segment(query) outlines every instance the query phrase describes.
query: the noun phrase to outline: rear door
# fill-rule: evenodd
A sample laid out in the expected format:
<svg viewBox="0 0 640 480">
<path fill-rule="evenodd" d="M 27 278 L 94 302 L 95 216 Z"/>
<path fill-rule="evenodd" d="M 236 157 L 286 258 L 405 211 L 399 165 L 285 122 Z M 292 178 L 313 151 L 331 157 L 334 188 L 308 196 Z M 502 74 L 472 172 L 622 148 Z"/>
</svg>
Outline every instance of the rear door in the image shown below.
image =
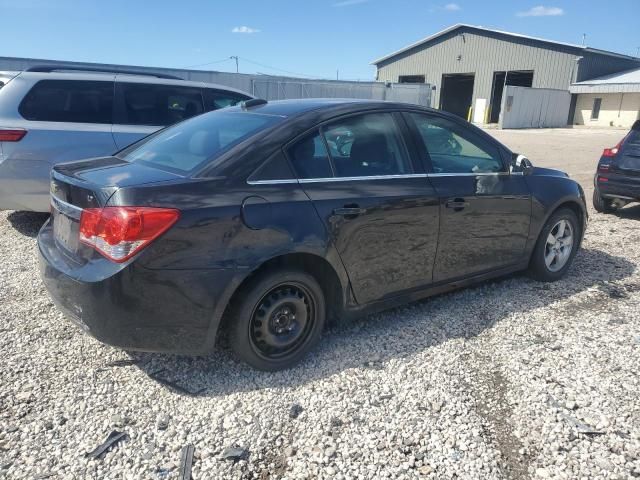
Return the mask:
<svg viewBox="0 0 640 480">
<path fill-rule="evenodd" d="M 421 167 L 413 164 L 403 132 L 406 128 L 400 115 L 393 113 L 366 113 L 347 117 L 327 123 L 318 130 L 295 142 L 287 151 L 303 188 L 312 201 L 346 267 L 357 301 L 363 304 L 430 284 L 438 237 L 438 203 L 436 195 Z"/>
<path fill-rule="evenodd" d="M 440 206 L 440 222 L 439 245 L 434 270 L 434 282 L 451 280 L 514 265 L 522 260 L 528 235 L 531 211 L 531 197 L 524 177 L 520 174 L 511 174 L 498 146 L 491 140 L 474 131 L 466 124 L 434 114 L 410 113 L 405 116 L 420 144 L 423 160 L 430 173 L 429 177 L 438 194 Z"/>
<path fill-rule="evenodd" d="M 115 116 L 113 128 L 113 138 L 119 150 L 165 126 L 173 124 L 204 112 L 204 105 L 202 92 L 200 88 L 158 83 L 138 83 L 117 79 L 115 91 Z"/>
</svg>

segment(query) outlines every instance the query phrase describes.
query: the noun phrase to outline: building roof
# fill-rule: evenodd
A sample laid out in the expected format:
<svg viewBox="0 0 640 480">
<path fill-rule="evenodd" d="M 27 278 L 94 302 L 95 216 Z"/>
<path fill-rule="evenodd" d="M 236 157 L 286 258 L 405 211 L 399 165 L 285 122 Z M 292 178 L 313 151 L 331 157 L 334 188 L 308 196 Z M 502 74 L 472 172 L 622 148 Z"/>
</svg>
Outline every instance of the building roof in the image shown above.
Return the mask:
<svg viewBox="0 0 640 480">
<path fill-rule="evenodd" d="M 571 93 L 613 93 L 640 92 L 640 68 L 610 74 L 585 81 L 573 83 L 569 89 Z"/>
<path fill-rule="evenodd" d="M 445 29 L 389 54 L 379 58 L 371 62 L 372 65 L 376 65 L 384 61 L 406 52 L 414 48 L 421 46 L 446 34 L 459 29 L 468 29 L 475 30 L 480 32 L 503 35 L 514 38 L 530 40 L 547 44 L 551 47 L 567 47 L 581 51 L 623 58 L 640 60 L 638 58 L 614 52 L 607 51 L 570 43 L 561 42 L 510 32 L 468 24 L 459 23 L 451 26 Z"/>
</svg>

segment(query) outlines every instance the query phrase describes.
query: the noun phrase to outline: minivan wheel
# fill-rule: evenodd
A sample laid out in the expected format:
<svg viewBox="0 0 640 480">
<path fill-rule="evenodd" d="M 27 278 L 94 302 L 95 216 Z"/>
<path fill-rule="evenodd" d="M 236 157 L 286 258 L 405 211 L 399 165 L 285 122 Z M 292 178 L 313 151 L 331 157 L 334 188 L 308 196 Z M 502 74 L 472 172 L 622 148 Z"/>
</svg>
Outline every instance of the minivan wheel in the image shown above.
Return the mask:
<svg viewBox="0 0 640 480">
<path fill-rule="evenodd" d="M 255 368 L 262 370 L 273 371 L 289 368 L 302 359 L 318 342 L 322 333 L 326 317 L 325 299 L 322 289 L 314 277 L 302 271 L 287 269 L 264 273 L 251 280 L 234 301 L 234 307 L 230 318 L 229 331 L 230 346 L 238 357 Z"/>
<path fill-rule="evenodd" d="M 572 210 L 563 208 L 551 215 L 541 232 L 532 256 L 529 269 L 532 276 L 536 279 L 542 281 L 554 281 L 563 277 L 570 267 L 577 252 L 581 233 L 580 227 L 577 216 Z"/>
<path fill-rule="evenodd" d="M 615 211 L 617 207 L 615 207 L 612 199 L 602 197 L 597 189 L 594 189 L 593 196 L 593 205 L 595 210 L 600 213 L 611 213 Z"/>
</svg>

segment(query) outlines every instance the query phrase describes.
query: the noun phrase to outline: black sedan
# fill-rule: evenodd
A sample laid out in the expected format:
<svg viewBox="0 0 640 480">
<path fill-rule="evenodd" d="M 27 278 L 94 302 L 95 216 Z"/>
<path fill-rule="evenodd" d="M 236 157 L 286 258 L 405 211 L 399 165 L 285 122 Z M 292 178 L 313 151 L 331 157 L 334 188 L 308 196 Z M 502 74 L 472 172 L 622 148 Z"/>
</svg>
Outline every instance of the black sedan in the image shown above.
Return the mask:
<svg viewBox="0 0 640 480">
<path fill-rule="evenodd" d="M 605 149 L 600 159 L 594 179 L 594 187 L 593 204 L 596 211 L 603 213 L 611 213 L 629 203 L 640 201 L 640 119 L 634 124 L 626 136 L 614 147 Z"/>
<path fill-rule="evenodd" d="M 51 182 L 52 217 L 38 235 L 42 277 L 55 302 L 76 324 L 101 341 L 127 349 L 198 354 L 210 352 L 220 331 L 225 330 L 237 356 L 257 368 L 275 371 L 299 361 L 319 340 L 327 319 L 385 308 L 523 269 L 544 282 L 564 277 L 581 243 L 587 218 L 582 188 L 562 172 L 534 167 L 524 156 L 516 155 L 481 130 L 449 114 L 412 105 L 370 101 L 316 100 L 269 102 L 251 99 L 240 106 L 201 115 L 156 133 L 112 156 L 55 166 Z"/>
</svg>

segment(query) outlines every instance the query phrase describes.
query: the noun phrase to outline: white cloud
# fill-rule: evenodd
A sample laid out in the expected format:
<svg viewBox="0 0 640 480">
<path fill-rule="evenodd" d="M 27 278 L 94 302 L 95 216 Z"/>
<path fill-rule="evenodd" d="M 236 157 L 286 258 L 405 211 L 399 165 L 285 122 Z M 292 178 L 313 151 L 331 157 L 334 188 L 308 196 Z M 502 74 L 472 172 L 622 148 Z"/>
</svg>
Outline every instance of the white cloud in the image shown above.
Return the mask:
<svg viewBox="0 0 640 480">
<path fill-rule="evenodd" d="M 560 16 L 564 14 L 564 10 L 562 8 L 556 7 L 536 6 L 526 11 L 518 12 L 517 15 L 519 17 L 528 17 L 532 16 L 536 17 L 543 16 Z"/>
<path fill-rule="evenodd" d="M 236 33 L 251 34 L 260 32 L 260 30 L 246 26 L 237 26 L 239 27 L 234 27 L 231 31 L 233 32 L 231 33 Z"/>
<path fill-rule="evenodd" d="M 457 11 L 461 10 L 461 7 L 456 3 L 449 3 L 445 5 L 444 6 L 443 8 L 448 11 Z"/>
<path fill-rule="evenodd" d="M 360 4 L 366 3 L 370 0 L 342 0 L 333 4 L 334 7 L 343 7 Z"/>
</svg>

